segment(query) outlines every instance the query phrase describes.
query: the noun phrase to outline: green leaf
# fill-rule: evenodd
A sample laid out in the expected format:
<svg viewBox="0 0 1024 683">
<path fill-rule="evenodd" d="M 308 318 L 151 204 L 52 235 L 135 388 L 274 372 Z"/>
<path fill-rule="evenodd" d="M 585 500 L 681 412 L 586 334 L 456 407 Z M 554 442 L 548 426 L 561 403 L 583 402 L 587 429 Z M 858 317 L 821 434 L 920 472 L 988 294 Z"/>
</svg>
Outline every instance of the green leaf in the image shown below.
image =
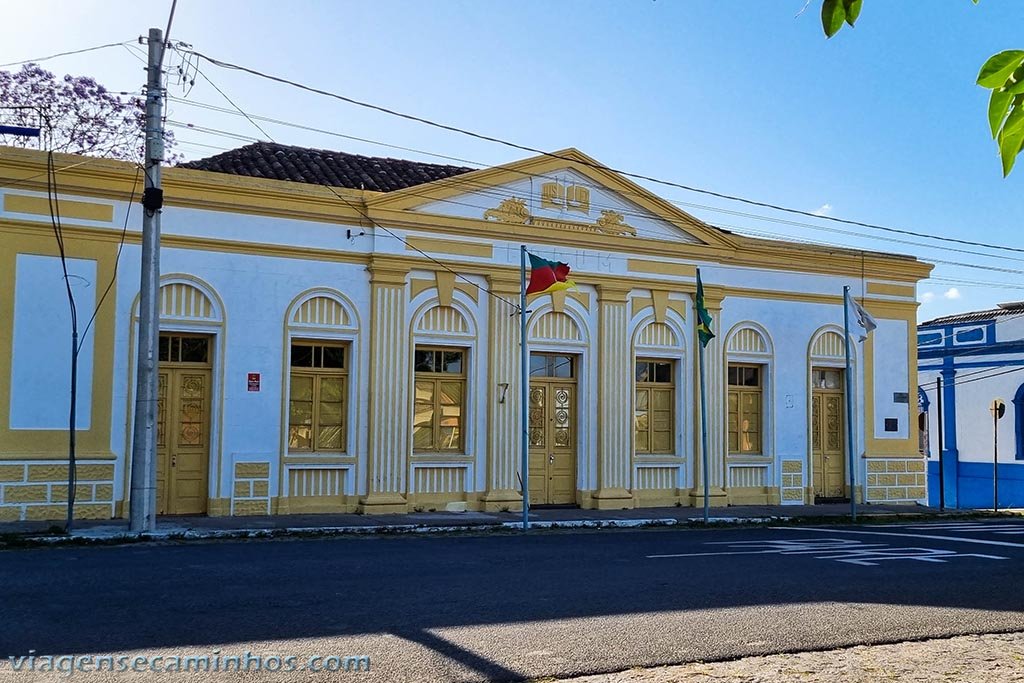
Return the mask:
<svg viewBox="0 0 1024 683">
<path fill-rule="evenodd" d="M 993 90 L 990 100 L 988 114 L 991 131 L 993 139 L 995 139 L 1003 122 L 1007 115 L 1013 99 L 1013 95 L 1003 90 Z"/>
<path fill-rule="evenodd" d="M 844 0 L 824 0 L 822 7 L 822 26 L 827 37 L 830 38 L 840 30 L 846 18 L 846 14 L 844 4 Z"/>
<path fill-rule="evenodd" d="M 989 58 L 981 69 L 977 78 L 977 85 L 988 88 L 1002 87 L 1009 77 L 1024 61 L 1024 50 L 1009 50 L 998 53 Z"/>
<path fill-rule="evenodd" d="M 999 135 L 999 149 L 1002 162 L 1004 177 L 1008 176 L 1012 169 L 1024 143 L 1024 107 L 1016 106 L 1011 112 Z"/>
<path fill-rule="evenodd" d="M 844 0 L 845 21 L 852 27 L 853 27 L 860 14 L 862 6 L 862 0 Z"/>
<path fill-rule="evenodd" d="M 1024 65 L 1016 69 L 1004 85 L 1003 89 L 1014 95 L 1024 93 Z"/>
</svg>

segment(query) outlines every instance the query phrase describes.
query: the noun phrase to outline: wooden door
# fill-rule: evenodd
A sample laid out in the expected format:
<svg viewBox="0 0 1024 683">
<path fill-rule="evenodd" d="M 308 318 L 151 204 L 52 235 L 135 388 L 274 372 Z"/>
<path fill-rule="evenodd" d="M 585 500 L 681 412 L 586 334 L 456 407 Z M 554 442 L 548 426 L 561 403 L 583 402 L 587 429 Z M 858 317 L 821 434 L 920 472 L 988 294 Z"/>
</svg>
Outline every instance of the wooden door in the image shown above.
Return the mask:
<svg viewBox="0 0 1024 683">
<path fill-rule="evenodd" d="M 545 359 L 553 374 L 570 375 L 566 377 L 539 375 L 531 376 L 529 414 L 530 440 L 529 463 L 529 488 L 531 504 L 574 504 L 576 500 L 576 470 L 577 450 L 576 427 L 576 383 L 571 370 L 565 371 L 565 364 L 574 364 L 574 358 L 563 356 L 550 356 L 553 361 Z M 534 357 L 547 355 L 533 353 Z"/>
<path fill-rule="evenodd" d="M 208 338 L 186 337 L 186 345 L 195 349 L 182 356 L 179 348 L 172 356 L 168 351 L 175 346 L 173 341 L 167 345 L 168 353 L 164 354 L 164 335 L 161 339 L 161 361 L 159 371 L 157 493 L 157 514 L 206 514 L 208 494 L 209 440 L 211 384 L 211 372 L 209 368 Z M 183 337 L 167 335 L 168 340 L 178 340 L 178 345 Z M 205 342 L 206 350 L 201 350 L 202 343 L 198 340 Z"/>
<path fill-rule="evenodd" d="M 843 498 L 849 496 L 846 484 L 845 421 L 845 407 L 842 371 L 830 369 L 814 369 L 813 374 L 811 431 L 813 472 L 812 476 L 815 498 Z"/>
</svg>

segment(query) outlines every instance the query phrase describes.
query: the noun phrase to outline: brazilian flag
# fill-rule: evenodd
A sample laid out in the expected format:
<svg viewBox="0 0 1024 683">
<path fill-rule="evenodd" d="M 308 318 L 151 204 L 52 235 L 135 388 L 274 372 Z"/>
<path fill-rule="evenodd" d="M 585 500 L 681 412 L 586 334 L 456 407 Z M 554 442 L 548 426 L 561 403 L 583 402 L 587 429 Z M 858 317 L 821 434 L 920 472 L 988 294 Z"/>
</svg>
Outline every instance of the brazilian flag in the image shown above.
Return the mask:
<svg viewBox="0 0 1024 683">
<path fill-rule="evenodd" d="M 699 267 L 696 271 L 697 288 L 696 295 L 696 312 L 697 318 L 696 322 L 698 337 L 702 347 L 706 347 L 710 340 L 715 336 L 711 328 L 712 319 L 706 308 L 703 287 L 700 275 Z"/>
</svg>

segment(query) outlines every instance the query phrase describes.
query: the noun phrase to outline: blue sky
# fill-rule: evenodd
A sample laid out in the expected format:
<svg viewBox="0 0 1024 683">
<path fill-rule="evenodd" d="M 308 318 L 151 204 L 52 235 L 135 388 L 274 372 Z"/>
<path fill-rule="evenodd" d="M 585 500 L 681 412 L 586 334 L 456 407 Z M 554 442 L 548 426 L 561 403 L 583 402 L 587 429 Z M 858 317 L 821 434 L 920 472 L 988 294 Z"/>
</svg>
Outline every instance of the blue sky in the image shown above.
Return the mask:
<svg viewBox="0 0 1024 683">
<path fill-rule="evenodd" d="M 820 29 L 818 0 L 797 17 L 805 0 L 556 1 L 302 2 L 180 0 L 171 36 L 214 56 L 386 106 L 543 149 L 577 147 L 608 165 L 689 185 L 810 211 L 931 234 L 1024 248 L 1020 227 L 1024 166 L 1004 181 L 985 119 L 987 92 L 973 84 L 979 67 L 994 51 L 1024 47 L 1024 4 L 1013 0 L 910 2 L 867 0 L 857 27 L 826 41 Z M 377 141 L 489 164 L 511 161 L 526 154 L 201 64 L 204 73 L 246 111 Z M 165 23 L 171 0 L 38 0 L 5 7 L 0 27 L 0 63 L 133 38 Z M 920 288 L 920 319 L 1024 298 L 1024 275 L 941 264 Z M 706 221 L 736 229 L 912 254 L 929 261 L 944 260 L 1024 271 L 1024 253 L 963 254 L 914 237 L 934 246 L 894 243 L 683 206 Z M 114 90 L 138 90 L 145 78 L 141 62 L 125 48 L 115 48 L 45 62 L 52 72 L 93 75 Z M 265 128 L 278 142 L 435 161 L 434 157 L 266 123 Z M 251 137 L 264 137 L 244 119 L 172 101 L 168 118 Z M 763 216 L 813 222 L 677 189 L 647 184 L 667 199 Z M 179 129 L 180 151 L 193 159 L 239 144 L 242 140 Z M 189 102 L 229 106 L 202 77 L 186 96 Z M 881 234 L 819 221 L 820 227 Z M 171 95 L 185 97 L 184 87 L 172 84 Z"/>
</svg>

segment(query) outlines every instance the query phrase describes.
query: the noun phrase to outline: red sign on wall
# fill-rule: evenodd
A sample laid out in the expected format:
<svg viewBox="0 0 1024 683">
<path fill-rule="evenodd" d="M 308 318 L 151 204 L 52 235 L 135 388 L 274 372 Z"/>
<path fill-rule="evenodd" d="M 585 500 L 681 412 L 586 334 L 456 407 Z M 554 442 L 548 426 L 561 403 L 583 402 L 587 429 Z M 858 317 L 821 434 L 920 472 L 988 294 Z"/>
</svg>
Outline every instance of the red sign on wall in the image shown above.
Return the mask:
<svg viewBox="0 0 1024 683">
<path fill-rule="evenodd" d="M 248 392 L 260 392 L 260 373 L 248 373 Z"/>
</svg>

